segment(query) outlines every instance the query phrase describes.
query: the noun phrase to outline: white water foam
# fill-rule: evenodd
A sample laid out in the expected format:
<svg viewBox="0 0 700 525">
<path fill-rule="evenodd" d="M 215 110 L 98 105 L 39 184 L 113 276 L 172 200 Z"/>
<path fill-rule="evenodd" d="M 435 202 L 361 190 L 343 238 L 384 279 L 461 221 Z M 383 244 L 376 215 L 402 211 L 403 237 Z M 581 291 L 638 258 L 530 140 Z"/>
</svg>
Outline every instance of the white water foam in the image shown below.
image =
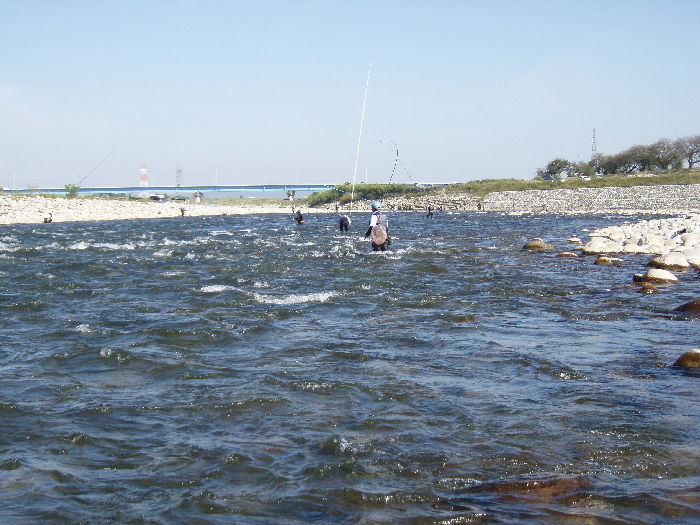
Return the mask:
<svg viewBox="0 0 700 525">
<path fill-rule="evenodd" d="M 201 287 L 201 291 L 205 293 L 218 293 L 226 291 L 242 291 L 238 288 L 233 286 L 227 285 L 211 285 L 207 286 Z"/>
<path fill-rule="evenodd" d="M 129 243 L 125 244 L 107 243 L 96 243 L 92 245 L 96 248 L 99 248 L 115 250 L 133 250 L 137 247 L 133 244 Z"/>
<path fill-rule="evenodd" d="M 299 294 L 293 294 L 285 296 L 277 296 L 255 293 L 254 297 L 259 303 L 283 305 L 314 303 L 324 303 L 339 295 L 337 292 L 325 292 L 323 293 Z"/>
</svg>

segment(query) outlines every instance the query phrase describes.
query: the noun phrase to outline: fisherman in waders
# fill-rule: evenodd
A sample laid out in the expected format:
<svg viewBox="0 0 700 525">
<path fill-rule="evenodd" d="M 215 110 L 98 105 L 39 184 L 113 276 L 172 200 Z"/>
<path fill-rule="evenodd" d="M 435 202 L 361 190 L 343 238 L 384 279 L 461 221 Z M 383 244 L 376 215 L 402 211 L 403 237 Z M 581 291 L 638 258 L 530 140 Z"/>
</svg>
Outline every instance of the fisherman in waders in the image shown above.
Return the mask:
<svg viewBox="0 0 700 525">
<path fill-rule="evenodd" d="M 391 242 L 388 233 L 388 218 L 380 210 L 382 204 L 376 200 L 372 205 L 372 215 L 371 215 L 369 227 L 365 235 L 365 239 L 371 235 L 372 239 L 372 249 L 375 251 L 385 251 Z"/>
</svg>

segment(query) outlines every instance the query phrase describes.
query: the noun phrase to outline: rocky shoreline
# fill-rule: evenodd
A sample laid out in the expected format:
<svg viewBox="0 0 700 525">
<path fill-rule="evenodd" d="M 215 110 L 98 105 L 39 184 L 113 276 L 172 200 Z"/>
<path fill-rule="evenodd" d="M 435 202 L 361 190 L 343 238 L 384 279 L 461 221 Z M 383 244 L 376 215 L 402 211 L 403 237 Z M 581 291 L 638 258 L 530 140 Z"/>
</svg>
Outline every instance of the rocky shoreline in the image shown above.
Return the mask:
<svg viewBox="0 0 700 525">
<path fill-rule="evenodd" d="M 700 212 L 700 184 L 682 185 L 638 186 L 620 187 L 506 191 L 488 193 L 483 199 L 471 194 L 451 194 L 446 192 L 437 196 L 410 198 L 387 198 L 385 203 L 393 209 L 410 211 L 425 210 L 429 204 L 447 210 L 478 210 L 481 203 L 481 210 L 520 213 L 561 213 L 572 214 L 589 213 L 656 214 L 684 214 Z"/>
</svg>

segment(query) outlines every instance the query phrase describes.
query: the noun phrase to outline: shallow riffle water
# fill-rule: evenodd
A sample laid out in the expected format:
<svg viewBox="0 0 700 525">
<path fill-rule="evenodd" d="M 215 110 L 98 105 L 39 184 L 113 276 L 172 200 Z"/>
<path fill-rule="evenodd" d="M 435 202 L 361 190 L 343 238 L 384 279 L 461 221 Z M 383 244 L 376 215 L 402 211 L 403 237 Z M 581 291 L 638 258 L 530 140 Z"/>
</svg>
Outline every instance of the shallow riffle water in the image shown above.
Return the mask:
<svg viewBox="0 0 700 525">
<path fill-rule="evenodd" d="M 698 345 L 699 320 L 672 309 L 700 296 L 696 272 L 682 272 L 676 285 L 660 286 L 661 294 L 640 294 L 631 276 L 643 271 L 649 256 L 630 255 L 618 266 L 595 266 L 593 257 L 563 258 L 520 250 L 531 237 L 542 237 L 561 250 L 571 250 L 566 238 L 633 219 L 617 216 L 511 216 L 494 213 L 439 213 L 433 221 L 418 213 L 390 214 L 393 244 L 387 253 L 372 253 L 363 236 L 368 216 L 354 213 L 351 234 L 340 234 L 332 215 L 308 213 L 306 226 L 297 226 L 290 214 L 8 226 L 0 230 L 0 517 L 1 523 L 348 523 L 507 523 L 696 524 L 700 518 L 700 376 L 670 367 L 677 357 Z"/>
</svg>

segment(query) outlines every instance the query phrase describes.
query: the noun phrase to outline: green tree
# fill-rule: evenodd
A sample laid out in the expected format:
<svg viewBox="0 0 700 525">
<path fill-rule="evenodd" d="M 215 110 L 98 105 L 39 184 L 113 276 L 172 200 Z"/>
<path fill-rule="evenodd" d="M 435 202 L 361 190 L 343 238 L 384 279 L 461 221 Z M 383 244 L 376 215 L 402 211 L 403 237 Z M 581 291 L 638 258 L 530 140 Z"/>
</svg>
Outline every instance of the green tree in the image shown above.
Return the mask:
<svg viewBox="0 0 700 525">
<path fill-rule="evenodd" d="M 595 175 L 596 171 L 595 163 L 593 161 L 587 162 L 581 161 L 579 162 L 572 163 L 572 168 L 575 175 L 583 175 L 591 177 Z"/>
<path fill-rule="evenodd" d="M 68 198 L 74 198 L 78 195 L 80 187 L 79 185 L 73 184 L 66 184 L 64 187 Z"/>
<path fill-rule="evenodd" d="M 562 158 L 556 158 L 548 163 L 544 169 L 541 168 L 537 170 L 536 178 L 547 180 L 562 180 L 567 177 L 574 174 L 575 170 L 571 162 Z"/>
<path fill-rule="evenodd" d="M 648 152 L 651 159 L 651 163 L 650 170 L 658 170 L 679 169 L 682 167 L 683 159 L 674 145 L 669 139 L 664 138 L 648 146 Z"/>
<path fill-rule="evenodd" d="M 677 139 L 674 143 L 674 147 L 678 155 L 685 160 L 689 169 L 692 169 L 695 164 L 700 164 L 700 135 L 695 135 Z"/>
</svg>

